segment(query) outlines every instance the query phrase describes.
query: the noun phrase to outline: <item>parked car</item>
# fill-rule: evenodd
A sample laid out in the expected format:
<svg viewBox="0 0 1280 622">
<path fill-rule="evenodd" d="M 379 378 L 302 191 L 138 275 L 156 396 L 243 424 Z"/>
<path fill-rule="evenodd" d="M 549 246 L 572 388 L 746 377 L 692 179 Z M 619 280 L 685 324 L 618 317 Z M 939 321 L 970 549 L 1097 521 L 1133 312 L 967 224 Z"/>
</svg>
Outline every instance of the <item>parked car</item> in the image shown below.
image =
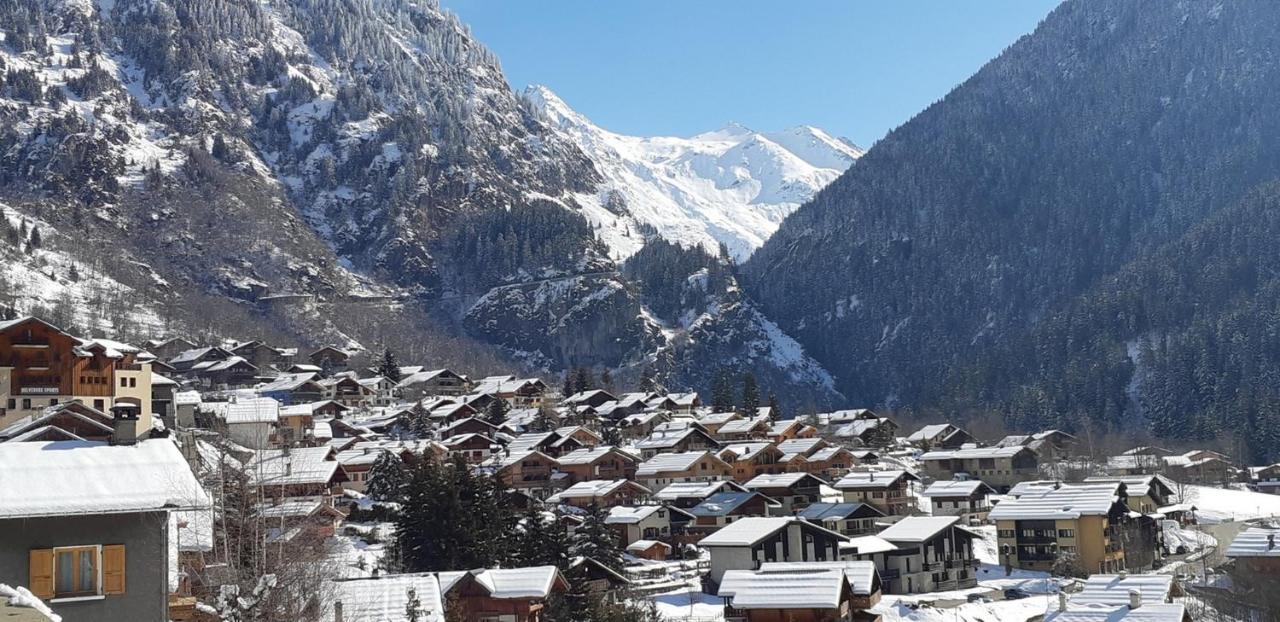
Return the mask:
<svg viewBox="0 0 1280 622">
<path fill-rule="evenodd" d="M 1010 588 L 1003 591 L 1005 600 L 1018 600 L 1027 598 L 1031 596 L 1029 593 L 1019 588 Z"/>
</svg>

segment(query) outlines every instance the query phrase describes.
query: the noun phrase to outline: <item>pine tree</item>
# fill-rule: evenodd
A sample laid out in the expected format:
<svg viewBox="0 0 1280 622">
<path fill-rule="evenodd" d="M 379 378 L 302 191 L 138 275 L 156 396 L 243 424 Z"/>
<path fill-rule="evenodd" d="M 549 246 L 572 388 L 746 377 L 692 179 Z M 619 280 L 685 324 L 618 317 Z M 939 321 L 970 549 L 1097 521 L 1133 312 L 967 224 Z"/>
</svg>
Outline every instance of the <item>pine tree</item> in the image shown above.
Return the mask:
<svg viewBox="0 0 1280 622">
<path fill-rule="evenodd" d="M 741 411 L 749 417 L 754 417 L 757 413 L 760 401 L 759 390 L 754 374 L 750 372 L 746 372 L 742 378 L 742 388 Z"/>
<path fill-rule="evenodd" d="M 646 364 L 643 368 L 641 372 L 639 387 L 641 392 L 649 393 L 658 391 L 658 387 L 654 371 L 650 365 Z"/>
<path fill-rule="evenodd" d="M 452 462 L 440 464 L 427 460 L 417 461 L 410 470 L 400 511 L 396 518 L 396 542 L 403 558 L 404 570 L 408 572 L 435 571 L 469 568 L 493 567 L 507 561 L 510 555 L 509 541 L 516 524 L 516 516 L 512 511 L 507 490 L 499 480 L 490 474 L 474 470 L 457 456 Z"/>
<path fill-rule="evenodd" d="M 712 391 L 712 408 L 714 412 L 729 412 L 734 410 L 733 392 L 728 372 L 722 368 L 716 374 L 713 380 Z"/>
<path fill-rule="evenodd" d="M 601 387 L 612 393 L 614 390 L 612 374 L 608 367 L 604 367 L 601 373 L 600 380 Z"/>
<path fill-rule="evenodd" d="M 561 397 L 564 398 L 573 395 L 575 391 L 574 377 L 571 371 L 566 371 L 564 375 L 563 383 L 561 391 Z"/>
<path fill-rule="evenodd" d="M 618 447 L 623 444 L 624 439 L 619 425 L 604 425 L 602 432 L 602 439 L 604 444 L 609 446 Z"/>
<path fill-rule="evenodd" d="M 32 248 L 37 249 L 42 246 L 42 237 L 38 226 L 33 226 L 28 241 L 31 247 Z"/>
<path fill-rule="evenodd" d="M 484 420 L 490 424 L 496 426 L 501 426 L 506 420 L 509 409 L 508 403 L 503 398 L 494 398 L 485 410 Z"/>
<path fill-rule="evenodd" d="M 519 531 L 513 547 L 513 564 L 524 566 L 554 565 L 563 571 L 567 568 L 572 544 L 566 526 L 553 515 L 549 519 L 544 512 L 531 505 L 521 518 Z"/>
<path fill-rule="evenodd" d="M 574 386 L 574 393 L 582 393 L 591 389 L 591 375 L 588 369 L 584 367 L 578 367 L 575 373 Z"/>
<path fill-rule="evenodd" d="M 397 384 L 402 378 L 400 368 L 392 350 L 388 347 L 384 347 L 382 358 L 377 370 L 377 374 Z"/>
<path fill-rule="evenodd" d="M 770 422 L 776 422 L 785 418 L 781 410 L 776 394 L 770 392 L 768 399 L 768 406 L 770 414 Z"/>
<path fill-rule="evenodd" d="M 389 451 L 382 451 L 375 460 L 369 471 L 369 478 L 366 488 L 366 494 L 373 499 L 381 501 L 399 501 L 401 497 L 406 478 L 406 468 L 404 462 L 396 453 Z"/>
<path fill-rule="evenodd" d="M 608 512 L 595 504 L 593 504 L 586 509 L 583 522 L 574 533 L 573 555 L 589 558 L 613 569 L 620 571 L 623 567 L 622 551 L 614 534 L 607 523 Z"/>
</svg>

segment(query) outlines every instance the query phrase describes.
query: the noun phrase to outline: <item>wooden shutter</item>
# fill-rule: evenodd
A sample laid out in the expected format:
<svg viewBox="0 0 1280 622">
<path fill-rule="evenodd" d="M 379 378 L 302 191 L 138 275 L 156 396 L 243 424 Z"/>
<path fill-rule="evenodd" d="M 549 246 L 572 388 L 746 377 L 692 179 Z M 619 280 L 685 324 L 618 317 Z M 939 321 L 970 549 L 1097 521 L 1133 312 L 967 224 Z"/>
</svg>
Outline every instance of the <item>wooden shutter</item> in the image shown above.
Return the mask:
<svg viewBox="0 0 1280 622">
<path fill-rule="evenodd" d="M 43 599 L 51 599 L 54 595 L 54 549 L 34 549 L 29 551 L 29 574 L 28 589 L 37 597 Z"/>
<path fill-rule="evenodd" d="M 103 545 L 102 550 L 102 594 L 123 594 L 125 590 L 125 545 Z"/>
</svg>

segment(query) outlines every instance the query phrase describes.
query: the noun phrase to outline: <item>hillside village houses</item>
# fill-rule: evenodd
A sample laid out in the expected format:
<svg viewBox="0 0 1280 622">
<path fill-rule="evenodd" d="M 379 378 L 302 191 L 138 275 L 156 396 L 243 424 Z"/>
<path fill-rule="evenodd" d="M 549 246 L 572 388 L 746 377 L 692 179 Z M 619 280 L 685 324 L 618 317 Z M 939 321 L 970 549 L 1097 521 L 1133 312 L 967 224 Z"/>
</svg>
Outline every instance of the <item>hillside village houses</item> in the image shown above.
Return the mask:
<svg viewBox="0 0 1280 622">
<path fill-rule="evenodd" d="M 366 367 L 350 344 L 301 350 L 256 340 L 203 344 L 180 338 L 148 342 L 145 349 L 109 340 L 80 338 L 33 317 L 0 322 L 0 463 L 54 471 L 92 470 L 84 485 L 109 487 L 104 472 L 126 474 L 161 463 L 183 488 L 197 489 L 187 502 L 168 504 L 157 482 L 149 496 L 105 500 L 96 488 L 77 506 L 71 487 L 47 509 L 0 503 L 0 520 L 19 521 L 9 561 L 0 562 L 0 583 L 28 586 L 64 611 L 165 611 L 173 619 L 200 619 L 196 603 L 211 605 L 227 553 L 214 535 L 225 528 L 217 488 L 228 468 L 242 473 L 266 542 L 283 546 L 367 537 L 367 512 L 384 511 L 372 495 L 383 464 L 444 463 L 457 459 L 478 476 L 491 476 L 513 491 L 512 506 L 552 517 L 573 533 L 598 511 L 626 564 L 644 568 L 638 577 L 667 576 L 666 560 L 696 558 L 705 596 L 723 603 L 726 620 L 876 619 L 871 610 L 882 596 L 966 589 L 977 584 L 979 542 L 996 551 L 996 564 L 1029 571 L 1060 570 L 1066 558 L 1083 574 L 1150 571 L 1162 560 L 1164 524 L 1195 521 L 1194 505 L 1177 499 L 1185 486 L 1231 480 L 1269 491 L 1280 478 L 1276 465 L 1240 470 L 1222 453 L 1137 448 L 1106 460 L 1082 481 L 1063 482 L 1051 467 L 1072 461 L 1078 442 L 1057 429 L 982 441 L 952 423 L 933 423 L 903 436 L 894 419 L 864 408 L 775 420 L 770 410 L 713 412 L 694 393 L 628 392 L 591 388 L 565 396 L 540 378 L 498 374 L 477 379 L 437 366 Z M 350 621 L 357 610 L 399 611 L 409 601 L 397 590 L 412 588 L 424 611 L 440 613 L 455 603 L 467 621 L 503 616 L 535 620 L 555 593 L 577 580 L 577 570 L 458 568 L 452 572 L 375 574 L 367 563 L 332 578 L 337 601 L 324 606 L 324 618 Z M 589 561 L 574 568 L 590 568 L 592 589 L 612 590 L 638 579 Z M 136 527 L 162 521 L 181 537 L 175 552 L 165 553 L 163 540 Z M 61 571 L 75 562 L 102 571 L 82 578 Z M 92 510 L 108 514 L 91 530 L 75 530 Z M 0 501 L 7 501 L 8 474 L 19 471 L 0 468 Z M 502 587 L 536 579 L 528 590 Z M 822 600 L 804 596 L 822 586 Z M 93 543 L 66 533 L 93 534 Z"/>
</svg>

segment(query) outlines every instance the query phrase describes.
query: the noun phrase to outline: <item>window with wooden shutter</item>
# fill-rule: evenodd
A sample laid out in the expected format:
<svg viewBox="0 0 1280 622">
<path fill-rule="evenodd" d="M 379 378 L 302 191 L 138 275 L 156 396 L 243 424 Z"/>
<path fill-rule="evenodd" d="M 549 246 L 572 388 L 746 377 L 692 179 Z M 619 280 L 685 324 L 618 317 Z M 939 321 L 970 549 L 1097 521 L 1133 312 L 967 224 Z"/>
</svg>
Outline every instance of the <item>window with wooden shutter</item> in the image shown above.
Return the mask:
<svg viewBox="0 0 1280 622">
<path fill-rule="evenodd" d="M 54 593 L 53 573 L 54 557 L 54 549 L 34 549 L 29 551 L 29 573 L 28 588 L 37 598 L 48 599 L 53 597 Z"/>
<path fill-rule="evenodd" d="M 104 594 L 123 594 L 125 590 L 125 545 L 103 545 L 102 550 L 102 569 L 103 573 L 102 590 Z"/>
</svg>

